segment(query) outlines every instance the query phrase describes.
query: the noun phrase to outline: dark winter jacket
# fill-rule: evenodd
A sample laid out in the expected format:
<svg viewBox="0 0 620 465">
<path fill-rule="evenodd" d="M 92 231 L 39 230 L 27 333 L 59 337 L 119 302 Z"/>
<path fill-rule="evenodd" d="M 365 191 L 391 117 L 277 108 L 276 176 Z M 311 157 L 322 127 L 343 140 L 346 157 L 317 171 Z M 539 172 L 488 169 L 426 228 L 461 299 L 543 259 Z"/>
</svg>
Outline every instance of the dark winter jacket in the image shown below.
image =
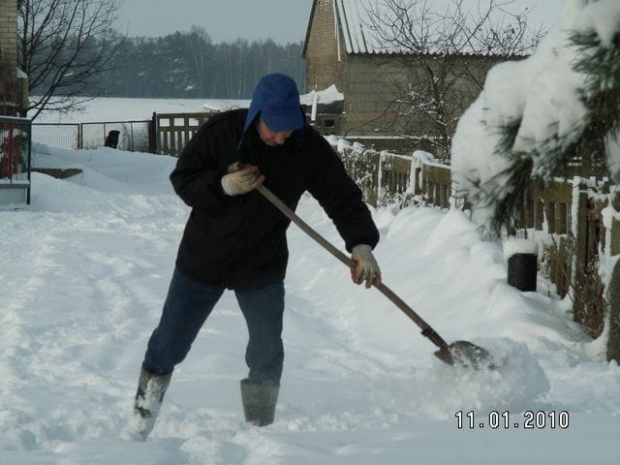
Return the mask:
<svg viewBox="0 0 620 465">
<path fill-rule="evenodd" d="M 265 186 L 294 210 L 302 194 L 307 191 L 315 197 L 335 224 L 349 251 L 356 244 L 367 244 L 374 248 L 379 239 L 379 234 L 363 201 L 361 191 L 348 176 L 340 160 L 323 137 L 307 125 L 292 135 L 281 147 L 268 147 L 260 139 L 253 123 L 244 134 L 244 124 L 248 110 L 234 110 L 217 115 L 204 124 L 186 146 L 170 178 L 176 193 L 192 208 L 178 252 L 176 266 L 185 276 L 197 281 L 234 289 L 258 287 L 284 279 L 288 258 L 286 230 L 291 222 L 257 191 L 230 197 L 222 192 L 221 179 L 227 172 L 228 166 L 237 161 L 255 164 L 266 177 Z"/>
</svg>

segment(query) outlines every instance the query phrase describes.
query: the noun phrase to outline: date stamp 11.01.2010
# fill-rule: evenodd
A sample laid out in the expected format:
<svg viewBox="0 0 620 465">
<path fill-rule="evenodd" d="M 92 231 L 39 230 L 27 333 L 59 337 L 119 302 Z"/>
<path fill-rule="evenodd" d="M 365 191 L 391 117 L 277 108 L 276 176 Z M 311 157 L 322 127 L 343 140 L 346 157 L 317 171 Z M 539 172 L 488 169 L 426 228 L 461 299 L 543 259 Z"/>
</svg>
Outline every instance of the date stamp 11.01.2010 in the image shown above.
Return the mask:
<svg viewBox="0 0 620 465">
<path fill-rule="evenodd" d="M 478 429 L 505 430 L 509 429 L 534 430 L 567 430 L 570 426 L 570 414 L 566 411 L 539 411 L 527 410 L 517 415 L 512 414 L 508 411 L 496 411 L 491 411 L 486 414 L 478 414 L 474 411 L 457 411 L 454 415 L 456 419 L 457 428 L 471 430 Z"/>
</svg>

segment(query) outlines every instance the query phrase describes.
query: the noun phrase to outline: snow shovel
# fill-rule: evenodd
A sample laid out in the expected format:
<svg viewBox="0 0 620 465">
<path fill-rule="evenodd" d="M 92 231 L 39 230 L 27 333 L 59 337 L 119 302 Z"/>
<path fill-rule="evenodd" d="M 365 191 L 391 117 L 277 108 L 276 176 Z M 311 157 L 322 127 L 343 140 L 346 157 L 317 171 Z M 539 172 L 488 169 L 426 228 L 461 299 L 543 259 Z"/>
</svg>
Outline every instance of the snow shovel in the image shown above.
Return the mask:
<svg viewBox="0 0 620 465">
<path fill-rule="evenodd" d="M 421 333 L 440 349 L 433 354 L 445 363 L 452 366 L 459 366 L 467 368 L 482 369 L 496 369 L 491 354 L 485 349 L 467 341 L 457 341 L 449 344 L 425 321 L 386 285 L 382 283 L 374 286 L 392 302 L 415 323 L 422 329 Z M 342 252 L 306 223 L 300 217 L 265 186 L 261 184 L 257 189 L 264 197 L 313 239 L 350 269 L 355 266 L 353 260 Z"/>
</svg>

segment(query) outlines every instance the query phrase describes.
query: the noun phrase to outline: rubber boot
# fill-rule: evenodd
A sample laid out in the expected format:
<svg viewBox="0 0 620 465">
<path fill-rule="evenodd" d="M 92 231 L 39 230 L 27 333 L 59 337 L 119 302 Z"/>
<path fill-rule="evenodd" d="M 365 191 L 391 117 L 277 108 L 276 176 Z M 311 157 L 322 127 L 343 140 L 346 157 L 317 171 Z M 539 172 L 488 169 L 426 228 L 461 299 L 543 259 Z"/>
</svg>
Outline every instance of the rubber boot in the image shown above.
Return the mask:
<svg viewBox="0 0 620 465">
<path fill-rule="evenodd" d="M 259 426 L 266 426 L 274 423 L 275 410 L 278 398 L 279 390 L 279 385 L 274 382 L 255 382 L 244 378 L 241 382 L 241 391 L 244 413 L 246 422 Z"/>
<path fill-rule="evenodd" d="M 137 392 L 135 398 L 132 416 L 123 432 L 123 438 L 132 441 L 145 441 L 153 429 L 166 391 L 169 385 L 171 378 L 171 374 L 163 375 L 157 375 L 150 372 L 142 367 L 140 374 Z"/>
</svg>

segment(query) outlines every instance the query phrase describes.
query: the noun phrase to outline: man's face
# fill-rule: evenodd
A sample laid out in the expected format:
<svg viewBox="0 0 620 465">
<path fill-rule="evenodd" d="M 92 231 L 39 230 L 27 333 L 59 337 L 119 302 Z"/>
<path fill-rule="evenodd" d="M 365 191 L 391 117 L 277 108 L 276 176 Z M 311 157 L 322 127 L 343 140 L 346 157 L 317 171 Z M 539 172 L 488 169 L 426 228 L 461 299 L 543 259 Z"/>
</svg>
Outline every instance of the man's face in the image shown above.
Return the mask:
<svg viewBox="0 0 620 465">
<path fill-rule="evenodd" d="M 292 130 L 284 131 L 273 131 L 266 126 L 261 119 L 259 119 L 257 126 L 258 133 L 261 139 L 266 145 L 271 147 L 283 145 L 287 139 L 291 136 L 293 132 Z"/>
</svg>

